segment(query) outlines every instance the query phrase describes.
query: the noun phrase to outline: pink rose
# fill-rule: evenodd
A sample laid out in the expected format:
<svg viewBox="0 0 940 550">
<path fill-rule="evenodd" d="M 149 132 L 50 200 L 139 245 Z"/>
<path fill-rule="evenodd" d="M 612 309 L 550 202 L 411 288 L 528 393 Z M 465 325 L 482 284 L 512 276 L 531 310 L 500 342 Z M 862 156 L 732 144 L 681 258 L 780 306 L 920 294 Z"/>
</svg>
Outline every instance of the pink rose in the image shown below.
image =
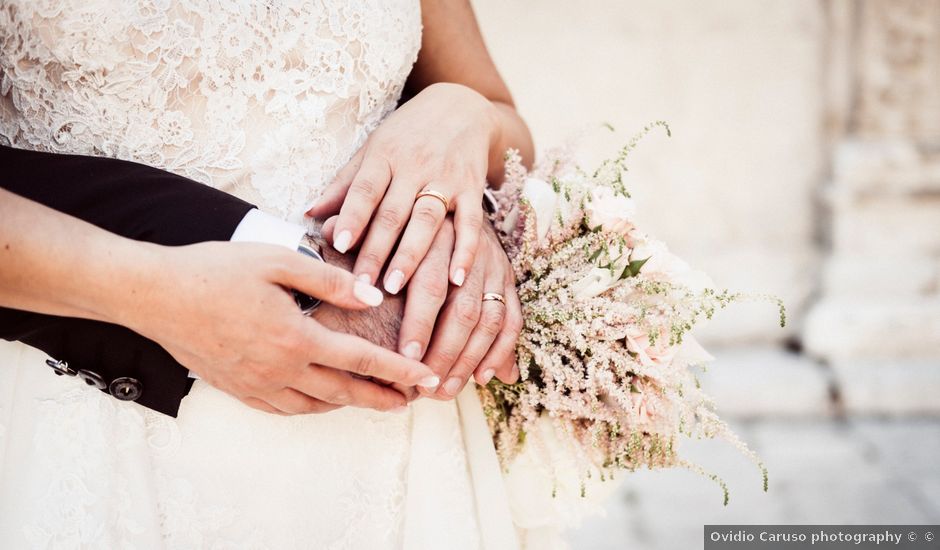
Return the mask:
<svg viewBox="0 0 940 550">
<path fill-rule="evenodd" d="M 632 199 L 616 192 L 608 187 L 602 186 L 591 189 L 585 209 L 589 226 L 594 227 L 601 226 L 604 230 L 622 235 L 625 235 L 635 227 L 631 221 L 635 214 L 636 207 Z"/>
<path fill-rule="evenodd" d="M 675 346 L 669 346 L 669 337 L 665 334 L 660 334 L 656 339 L 655 343 L 651 344 L 648 332 L 639 327 L 634 327 L 629 328 L 626 338 L 626 346 L 629 351 L 636 354 L 637 361 L 643 366 L 650 367 L 667 364 L 672 360 L 677 351 Z"/>
</svg>

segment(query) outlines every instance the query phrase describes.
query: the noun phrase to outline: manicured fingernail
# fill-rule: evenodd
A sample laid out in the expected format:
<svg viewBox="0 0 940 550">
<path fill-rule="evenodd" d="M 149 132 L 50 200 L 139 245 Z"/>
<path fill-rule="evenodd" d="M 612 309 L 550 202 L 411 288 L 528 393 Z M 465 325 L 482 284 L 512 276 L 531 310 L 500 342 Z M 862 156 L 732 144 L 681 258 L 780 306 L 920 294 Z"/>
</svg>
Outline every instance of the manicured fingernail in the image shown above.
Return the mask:
<svg viewBox="0 0 940 550">
<path fill-rule="evenodd" d="M 429 375 L 419 381 L 417 385 L 430 390 L 435 389 L 439 385 L 440 381 L 439 377 L 434 375 Z"/>
<path fill-rule="evenodd" d="M 356 280 L 354 284 L 353 291 L 354 296 L 360 301 L 365 304 L 374 307 L 380 305 L 383 300 L 383 294 L 379 289 L 369 284 L 359 280 Z"/>
<path fill-rule="evenodd" d="M 400 406 L 388 411 L 394 414 L 403 414 L 408 412 L 408 407 L 406 406 Z"/>
<path fill-rule="evenodd" d="M 384 284 L 385 290 L 391 294 L 396 294 L 401 288 L 404 281 L 404 275 L 402 271 L 395 269 L 386 278 Z"/>
<path fill-rule="evenodd" d="M 495 373 L 495 370 L 491 368 L 484 370 L 481 376 L 482 381 L 482 385 L 486 385 L 493 377 Z"/>
<path fill-rule="evenodd" d="M 466 274 L 464 269 L 458 268 L 454 273 L 452 279 L 453 284 L 457 286 L 461 286 L 465 279 Z"/>
<path fill-rule="evenodd" d="M 404 356 L 410 359 L 415 360 L 421 360 L 421 346 L 418 342 L 412 341 L 405 345 L 402 351 Z"/>
<path fill-rule="evenodd" d="M 335 237 L 333 246 L 336 250 L 341 253 L 345 253 L 349 248 L 351 244 L 352 240 L 351 232 L 347 230 L 343 230 Z"/>
<path fill-rule="evenodd" d="M 453 377 L 447 380 L 444 384 L 442 389 L 445 394 L 452 396 L 456 395 L 460 388 L 462 382 L 459 378 Z"/>
<path fill-rule="evenodd" d="M 366 273 L 362 273 L 356 276 L 357 280 L 371 285 L 372 283 L 372 279 L 370 275 Z"/>
</svg>

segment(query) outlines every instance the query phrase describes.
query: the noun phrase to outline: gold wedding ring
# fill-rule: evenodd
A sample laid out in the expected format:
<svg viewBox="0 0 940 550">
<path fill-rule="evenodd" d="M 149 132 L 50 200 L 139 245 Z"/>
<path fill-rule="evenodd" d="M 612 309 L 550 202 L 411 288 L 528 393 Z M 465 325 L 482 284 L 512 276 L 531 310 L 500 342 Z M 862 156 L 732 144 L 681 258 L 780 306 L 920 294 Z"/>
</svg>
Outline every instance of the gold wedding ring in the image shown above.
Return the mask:
<svg viewBox="0 0 940 550">
<path fill-rule="evenodd" d="M 505 299 L 503 295 L 498 293 L 492 292 L 485 292 L 483 295 L 482 301 L 497 301 L 505 305 Z"/>
<path fill-rule="evenodd" d="M 445 212 L 449 211 L 449 201 L 447 197 L 443 194 L 427 187 L 426 187 L 417 194 L 415 201 L 423 197 L 431 197 L 440 201 L 443 205 L 445 209 Z"/>
</svg>

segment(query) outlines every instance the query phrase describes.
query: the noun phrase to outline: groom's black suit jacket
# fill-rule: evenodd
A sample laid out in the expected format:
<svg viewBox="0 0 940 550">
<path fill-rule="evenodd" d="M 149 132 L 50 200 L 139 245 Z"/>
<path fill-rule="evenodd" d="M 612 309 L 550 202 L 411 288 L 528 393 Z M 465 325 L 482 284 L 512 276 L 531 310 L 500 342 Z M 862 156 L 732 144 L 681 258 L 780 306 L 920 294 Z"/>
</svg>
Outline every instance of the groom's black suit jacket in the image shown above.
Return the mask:
<svg viewBox="0 0 940 550">
<path fill-rule="evenodd" d="M 0 146 L 0 187 L 17 194 L 125 237 L 167 245 L 183 245 L 206 241 L 228 241 L 241 220 L 253 206 L 228 194 L 176 175 L 140 164 L 111 159 L 35 152 Z M 124 327 L 96 321 L 47 315 L 0 307 L 0 339 L 21 341 L 45 352 L 55 360 L 67 362 L 69 372 L 81 371 L 79 377 L 120 399 L 133 400 L 149 408 L 174 416 L 192 384 L 188 371 L 158 344 Z M 38 365 L 53 376 L 57 369 Z"/>
</svg>

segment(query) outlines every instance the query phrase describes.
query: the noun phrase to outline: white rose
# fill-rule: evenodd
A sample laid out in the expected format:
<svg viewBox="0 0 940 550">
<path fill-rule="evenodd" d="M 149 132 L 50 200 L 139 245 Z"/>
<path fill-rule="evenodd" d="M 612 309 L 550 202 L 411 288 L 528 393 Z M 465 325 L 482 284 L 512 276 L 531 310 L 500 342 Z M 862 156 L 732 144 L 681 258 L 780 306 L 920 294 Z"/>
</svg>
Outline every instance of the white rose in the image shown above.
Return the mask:
<svg viewBox="0 0 940 550">
<path fill-rule="evenodd" d="M 669 251 L 665 244 L 659 241 L 643 239 L 635 247 L 631 255 L 631 260 L 640 260 L 649 258 L 640 271 L 646 274 L 658 274 L 667 280 L 687 287 L 693 291 L 697 291 L 715 286 L 713 282 L 705 273 L 692 269 L 688 263 Z"/>
<path fill-rule="evenodd" d="M 552 187 L 546 182 L 540 179 L 529 177 L 524 180 L 522 193 L 534 210 L 536 221 L 536 227 L 539 243 L 543 245 L 554 218 L 558 198 Z"/>
<path fill-rule="evenodd" d="M 697 340 L 690 334 L 685 334 L 681 345 L 680 345 L 677 353 L 673 360 L 674 365 L 682 367 L 697 365 L 702 365 L 714 361 L 715 358 L 705 350 Z"/>
<path fill-rule="evenodd" d="M 643 240 L 635 246 L 631 255 L 631 260 L 641 260 L 649 258 L 641 270 L 646 273 L 660 273 L 666 275 L 671 275 L 690 270 L 688 264 L 669 251 L 665 244 L 659 241 L 649 240 Z"/>
<path fill-rule="evenodd" d="M 632 228 L 632 221 L 636 211 L 636 207 L 633 200 L 605 186 L 601 186 L 591 189 L 586 207 L 588 225 L 592 228 L 602 225 L 606 230 L 623 232 Z"/>
<path fill-rule="evenodd" d="M 609 269 L 595 267 L 585 276 L 570 287 L 575 299 L 582 300 L 594 297 L 602 293 L 616 284 L 618 280 L 619 273 L 614 273 Z"/>
</svg>

